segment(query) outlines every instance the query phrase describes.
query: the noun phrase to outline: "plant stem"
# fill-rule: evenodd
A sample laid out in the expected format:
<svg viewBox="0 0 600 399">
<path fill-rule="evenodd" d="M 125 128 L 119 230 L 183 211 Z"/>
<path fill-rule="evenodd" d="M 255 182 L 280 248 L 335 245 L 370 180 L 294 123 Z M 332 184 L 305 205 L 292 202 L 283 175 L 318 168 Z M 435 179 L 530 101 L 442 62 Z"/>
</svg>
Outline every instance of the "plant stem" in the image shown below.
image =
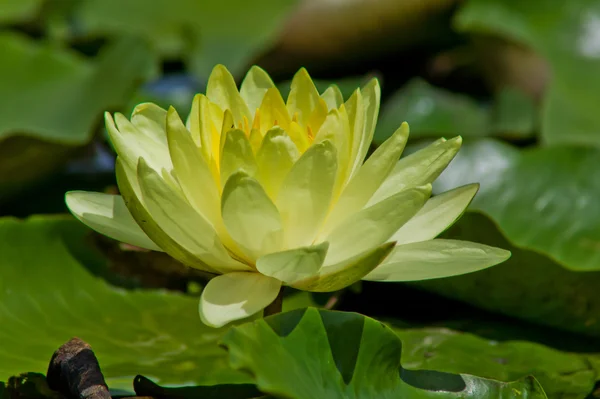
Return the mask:
<svg viewBox="0 0 600 399">
<path fill-rule="evenodd" d="M 273 302 L 264 309 L 264 317 L 265 317 L 279 313 L 281 313 L 282 309 L 283 301 L 283 293 L 284 287 L 282 286 L 277 296 Z"/>
</svg>

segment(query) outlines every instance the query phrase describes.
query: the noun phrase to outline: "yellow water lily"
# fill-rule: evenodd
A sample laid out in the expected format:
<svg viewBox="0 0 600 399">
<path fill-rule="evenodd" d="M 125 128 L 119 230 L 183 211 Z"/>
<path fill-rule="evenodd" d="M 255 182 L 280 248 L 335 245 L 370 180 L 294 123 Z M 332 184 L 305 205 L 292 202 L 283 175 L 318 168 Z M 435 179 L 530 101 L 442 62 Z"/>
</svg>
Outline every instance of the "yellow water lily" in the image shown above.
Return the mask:
<svg viewBox="0 0 600 399">
<path fill-rule="evenodd" d="M 215 274 L 202 292 L 199 309 L 203 322 L 214 327 L 258 313 L 275 300 L 283 285 L 314 292 L 337 291 L 361 279 L 380 281 L 404 281 L 436 278 L 472 272 L 502 262 L 510 256 L 510 252 L 470 242 L 434 238 L 461 216 L 479 187 L 474 183 L 431 197 L 431 184 L 458 152 L 462 138 L 441 139 L 419 151 L 399 160 L 408 136 L 408 124 L 404 124 L 364 162 L 372 140 L 380 103 L 380 86 L 375 78 L 345 101 L 334 85 L 320 95 L 304 68 L 295 75 L 286 101 L 265 71 L 253 66 L 238 89 L 228 69 L 217 65 L 210 76 L 206 92 L 195 97 L 186 124 L 172 107 L 168 111 L 148 102 L 137 106 L 128 120 L 123 114 L 106 115 L 106 127 L 117 153 L 116 170 L 120 195 L 76 191 L 67 193 L 66 202 L 72 213 L 86 225 L 116 240 L 155 251 L 163 251 L 186 265 Z"/>
</svg>

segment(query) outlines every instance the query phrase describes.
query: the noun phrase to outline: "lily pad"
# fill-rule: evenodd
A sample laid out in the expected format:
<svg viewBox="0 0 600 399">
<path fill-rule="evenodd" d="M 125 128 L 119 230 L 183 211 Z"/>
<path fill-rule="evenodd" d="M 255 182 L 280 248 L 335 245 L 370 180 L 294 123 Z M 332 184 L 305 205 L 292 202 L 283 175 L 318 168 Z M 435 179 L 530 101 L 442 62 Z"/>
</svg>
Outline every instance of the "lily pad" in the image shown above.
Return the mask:
<svg viewBox="0 0 600 399">
<path fill-rule="evenodd" d="M 3 0 L 0 4 L 0 24 L 7 24 L 29 20 L 35 16 L 43 2 L 43 0 Z"/>
<path fill-rule="evenodd" d="M 393 398 L 404 397 L 413 399 L 424 398 L 547 398 L 541 387 L 532 376 L 515 382 L 506 383 L 470 376 L 423 370 L 408 370 L 400 366 L 402 345 L 397 335 L 383 324 L 358 314 L 327 311 L 311 308 L 276 315 L 231 329 L 221 340 L 229 352 L 230 362 L 234 368 L 248 371 L 253 377 L 259 389 L 269 394 L 293 399 L 324 398 Z"/>
<path fill-rule="evenodd" d="M 411 138 L 426 136 L 437 136 L 441 135 L 454 136 L 460 134 L 464 136 L 485 136 L 488 129 L 488 114 L 485 108 L 469 97 L 465 95 L 454 93 L 437 88 L 422 80 L 418 79 L 411 82 L 392 95 L 383 105 L 374 140 L 379 144 L 386 140 L 404 121 L 409 123 L 411 130 Z"/>
<path fill-rule="evenodd" d="M 206 77 L 217 63 L 225 64 L 232 73 L 239 75 L 254 56 L 265 49 L 274 37 L 284 18 L 296 3 L 296 0 L 258 0 L 250 2 L 242 0 L 229 1 L 211 0 L 155 0 L 150 7 L 146 0 L 131 0 L 124 2 L 117 0 L 86 0 L 77 8 L 74 18 L 81 24 L 79 34 L 91 36 L 112 36 L 132 35 L 144 38 L 152 42 L 161 54 L 169 58 L 180 58 L 189 62 L 192 70 L 200 76 Z"/>
<path fill-rule="evenodd" d="M 226 353 L 216 345 L 225 330 L 210 328 L 201 324 L 198 314 L 198 298 L 176 293 L 152 290 L 123 290 L 109 285 L 103 280 L 90 274 L 86 268 L 105 264 L 107 260 L 89 244 L 87 238 L 90 230 L 69 217 L 48 217 L 36 216 L 23 221 L 10 218 L 0 219 L 0 326 L 0 341 L 0 381 L 23 372 L 45 373 L 52 353 L 61 345 L 75 335 L 89 343 L 95 352 L 110 389 L 132 389 L 133 376 L 143 374 L 163 384 L 193 384 L 246 383 L 248 377 L 229 368 Z"/>
<path fill-rule="evenodd" d="M 0 201 L 47 176 L 63 165 L 73 151 L 88 143 L 101 120 L 103 111 L 121 106 L 126 103 L 132 91 L 139 83 L 152 60 L 148 49 L 137 40 L 124 40 L 109 46 L 93 63 L 68 51 L 48 45 L 35 43 L 29 39 L 15 34 L 1 33 L 0 38 L 0 75 L 6 77 L 0 87 L 0 177 Z"/>
<path fill-rule="evenodd" d="M 597 105 L 600 101 L 600 76 L 597 72 L 600 67 L 600 48 L 598 44 L 598 26 L 600 22 L 600 5 L 594 0 L 569 1 L 557 2 L 553 0 L 526 1 L 514 0 L 469 0 L 459 11 L 455 20 L 455 25 L 459 30 L 501 36 L 531 47 L 549 62 L 552 72 L 552 79 L 545 96 L 541 124 L 543 140 L 549 144 L 570 143 L 600 145 L 600 115 L 597 111 Z"/>
<path fill-rule="evenodd" d="M 433 190 L 440 192 L 466 183 L 481 182 L 481 188 L 470 208 L 484 213 L 490 217 L 513 244 L 545 254 L 568 269 L 576 271 L 587 271 L 600 270 L 600 210 L 595 201 L 600 192 L 600 180 L 593 178 L 600 173 L 600 149 L 568 146 L 529 149 L 520 151 L 513 147 L 490 139 L 466 142 L 456 158 L 437 180 Z"/>
<path fill-rule="evenodd" d="M 455 331 L 444 328 L 393 328 L 407 350 L 403 351 L 402 360 L 403 365 L 412 369 L 433 369 L 445 372 L 475 374 L 482 377 L 505 381 L 515 380 L 525 375 L 533 375 L 541 384 L 550 399 L 581 399 L 592 391 L 598 375 L 598 370 L 593 367 L 588 355 L 562 352 L 536 343 L 523 341 L 511 341 L 501 342 L 480 337 L 472 334 Z"/>
<path fill-rule="evenodd" d="M 511 138 L 520 138 L 532 136 L 537 110 L 532 99 L 515 87 L 506 87 L 496 93 L 490 104 L 480 103 L 466 95 L 445 90 L 434 86 L 421 79 L 415 79 L 394 93 L 383 105 L 374 140 L 380 145 L 405 121 L 410 124 L 411 138 L 434 137 L 444 136 L 449 137 L 460 135 L 466 138 L 472 137 L 501 136 Z"/>
<path fill-rule="evenodd" d="M 600 271 L 588 272 L 584 273 L 568 270 L 555 262 L 545 255 L 511 245 L 502 235 L 489 218 L 478 212 L 468 212 L 452 227 L 442 235 L 446 238 L 477 241 L 484 244 L 497 246 L 512 251 L 511 259 L 501 264 L 485 270 L 467 275 L 434 280 L 410 283 L 445 296 L 456 299 L 487 310 L 515 317 L 541 325 L 595 337 L 600 337 L 600 298 L 597 294 L 600 283 Z"/>
</svg>

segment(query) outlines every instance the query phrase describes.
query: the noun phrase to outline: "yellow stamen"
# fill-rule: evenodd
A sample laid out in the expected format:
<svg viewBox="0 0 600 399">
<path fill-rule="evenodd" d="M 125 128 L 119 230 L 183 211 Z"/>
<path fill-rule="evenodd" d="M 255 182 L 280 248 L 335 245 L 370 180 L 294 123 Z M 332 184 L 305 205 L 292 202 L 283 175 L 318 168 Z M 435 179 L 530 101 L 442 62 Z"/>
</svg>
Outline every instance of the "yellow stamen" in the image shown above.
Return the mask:
<svg viewBox="0 0 600 399">
<path fill-rule="evenodd" d="M 309 138 L 309 139 L 313 140 L 314 139 L 314 135 L 310 126 L 307 126 L 307 134 Z"/>
<path fill-rule="evenodd" d="M 255 114 L 254 120 L 253 122 L 252 129 L 260 130 L 260 109 L 257 108 Z"/>
<path fill-rule="evenodd" d="M 243 119 L 243 121 L 244 129 L 243 129 L 247 136 L 251 135 L 250 134 L 250 128 L 248 119 L 244 114 Z"/>
</svg>

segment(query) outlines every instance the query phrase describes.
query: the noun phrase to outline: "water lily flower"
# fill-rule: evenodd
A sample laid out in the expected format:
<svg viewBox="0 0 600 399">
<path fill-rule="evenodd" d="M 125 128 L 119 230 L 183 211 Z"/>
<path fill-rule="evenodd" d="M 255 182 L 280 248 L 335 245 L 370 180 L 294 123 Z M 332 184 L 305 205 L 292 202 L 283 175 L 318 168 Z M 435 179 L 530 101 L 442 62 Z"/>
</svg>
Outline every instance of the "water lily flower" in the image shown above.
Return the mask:
<svg viewBox="0 0 600 399">
<path fill-rule="evenodd" d="M 435 238 L 462 214 L 479 188 L 475 183 L 431 197 L 431 185 L 459 150 L 462 138 L 442 139 L 400 160 L 409 133 L 406 122 L 365 161 L 374 133 L 380 102 L 380 88 L 375 78 L 345 101 L 334 85 L 320 95 L 304 68 L 295 75 L 286 101 L 265 71 L 253 66 L 238 89 L 228 69 L 217 65 L 210 76 L 206 93 L 195 96 L 186 124 L 172 107 L 168 111 L 148 102 L 137 106 L 129 119 L 119 113 L 105 116 L 107 129 L 117 153 L 116 172 L 120 195 L 74 191 L 66 194 L 66 203 L 73 214 L 90 228 L 122 242 L 155 251 L 163 251 L 184 264 L 215 274 L 202 291 L 199 309 L 203 322 L 216 327 L 258 313 L 275 300 L 283 285 L 314 292 L 337 291 L 361 279 L 377 281 L 409 281 L 444 277 L 476 271 L 502 262 L 510 256 L 508 251 L 470 242 Z"/>
</svg>

